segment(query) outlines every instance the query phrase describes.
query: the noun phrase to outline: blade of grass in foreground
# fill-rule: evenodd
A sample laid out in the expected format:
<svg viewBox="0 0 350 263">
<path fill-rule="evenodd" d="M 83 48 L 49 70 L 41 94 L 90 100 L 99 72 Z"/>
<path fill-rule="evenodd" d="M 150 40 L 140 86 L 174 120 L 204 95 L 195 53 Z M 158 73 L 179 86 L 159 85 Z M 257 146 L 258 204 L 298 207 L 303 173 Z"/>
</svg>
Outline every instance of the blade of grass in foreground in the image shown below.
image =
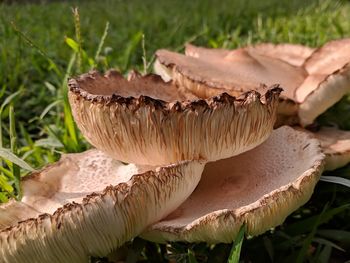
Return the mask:
<svg viewBox="0 0 350 263">
<path fill-rule="evenodd" d="M 195 256 L 193 251 L 190 249 L 188 249 L 188 253 L 187 251 L 189 263 L 198 263 Z"/>
<path fill-rule="evenodd" d="M 10 133 L 10 144 L 12 153 L 15 155 L 17 154 L 17 136 L 16 134 L 15 123 L 14 108 L 12 103 L 10 104 L 9 113 Z M 17 191 L 17 196 L 20 201 L 21 198 L 20 179 L 21 178 L 20 173 L 20 168 L 16 163 L 12 163 L 12 172 L 15 179 L 14 183 Z"/>
<path fill-rule="evenodd" d="M 321 176 L 320 181 L 322 181 L 332 183 L 339 184 L 350 188 L 350 180 L 342 177 L 332 176 Z"/>
<path fill-rule="evenodd" d="M 304 262 L 308 249 L 309 249 L 315 235 L 318 227 L 321 223 L 322 222 L 322 218 L 327 210 L 329 206 L 328 202 L 324 207 L 322 211 L 317 218 L 315 223 L 311 231 L 306 238 L 302 247 L 299 252 L 299 253 L 295 262 L 297 263 L 301 263 Z"/>
<path fill-rule="evenodd" d="M 243 225 L 240 230 L 234 242 L 231 250 L 230 255 L 228 259 L 228 263 L 237 263 L 239 262 L 241 249 L 244 238 L 244 236 L 246 229 L 246 225 Z"/>
</svg>

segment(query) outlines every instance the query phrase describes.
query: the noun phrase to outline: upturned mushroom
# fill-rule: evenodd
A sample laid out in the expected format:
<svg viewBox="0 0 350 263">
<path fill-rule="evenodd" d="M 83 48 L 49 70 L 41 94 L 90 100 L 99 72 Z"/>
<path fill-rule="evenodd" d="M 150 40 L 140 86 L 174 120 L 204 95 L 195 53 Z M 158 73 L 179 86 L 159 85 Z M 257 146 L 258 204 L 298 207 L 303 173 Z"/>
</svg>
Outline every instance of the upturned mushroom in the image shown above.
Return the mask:
<svg viewBox="0 0 350 263">
<path fill-rule="evenodd" d="M 201 98 L 206 98 L 224 92 L 234 95 L 255 88 L 260 84 L 270 85 L 278 83 L 284 88 L 279 114 L 281 122 L 299 123 L 304 126 L 311 124 L 318 116 L 338 101 L 346 94 L 350 92 L 350 39 L 342 39 L 329 42 L 315 50 L 298 45 L 285 44 L 279 45 L 264 44 L 255 46 L 240 48 L 235 50 L 213 49 L 198 47 L 191 45 L 186 45 L 186 55 L 164 50 L 156 51 L 157 59 L 154 70 L 168 80 L 173 79 L 174 83 Z"/>
<path fill-rule="evenodd" d="M 193 96 L 183 95 L 172 85 L 153 75 L 142 77 L 134 72 L 128 81 L 113 70 L 105 75 L 93 72 L 71 80 L 69 95 L 73 113 L 80 128 L 88 140 L 105 153 L 95 150 L 65 156 L 62 160 L 38 173 L 32 174 L 23 181 L 23 199 L 19 202 L 13 201 L 0 207 L 0 256 L 6 262 L 20 262 L 29 258 L 34 262 L 86 262 L 89 256 L 103 256 L 145 230 L 144 237 L 160 240 L 177 240 L 219 242 L 229 242 L 234 238 L 238 228 L 245 222 L 248 226 L 248 234 L 255 235 L 283 222 L 284 218 L 308 200 L 323 169 L 324 158 L 317 140 L 311 138 L 308 134 L 285 127 L 276 130 L 269 139 L 275 120 L 280 89 L 276 86 L 266 91 L 262 96 L 256 91 L 247 92 L 237 99 L 225 93 L 206 99 L 197 99 Z M 202 182 L 191 196 L 201 177 L 205 161 L 210 163 L 206 165 Z M 154 164 L 164 164 L 175 162 L 162 168 L 155 168 Z M 213 194 L 211 203 L 204 197 L 208 192 Z M 137 163 L 126 165 L 114 159 Z M 204 205 L 192 207 L 194 202 L 200 202 Z M 247 164 L 253 162 L 254 166 Z"/>
<path fill-rule="evenodd" d="M 126 165 L 97 150 L 92 150 L 79 154 L 70 154 L 63 157 L 61 161 L 27 177 L 23 182 L 23 198 L 21 202 L 12 201 L 0 207 L 0 257 L 5 262 L 87 262 L 89 255 L 102 257 L 143 231 L 143 238 L 159 241 L 179 240 L 184 241 L 204 241 L 210 243 L 231 242 L 242 224 L 247 224 L 249 235 L 257 235 L 283 222 L 285 217 L 307 201 L 310 197 L 323 169 L 324 158 L 318 141 L 311 138 L 310 134 L 287 127 L 283 127 L 274 131 L 267 141 L 254 149 L 237 156 L 206 164 L 203 174 L 203 164 L 195 161 L 185 162 L 146 172 L 153 167 L 130 164 Z M 196 188 L 202 173 L 202 179 Z"/>
<path fill-rule="evenodd" d="M 141 76 L 134 72 L 127 81 L 118 72 L 110 71 L 105 76 L 95 71 L 73 79 L 69 81 L 69 97 L 74 117 L 79 128 L 88 141 L 97 148 L 107 153 L 114 158 L 125 162 L 152 165 L 164 165 L 185 160 L 202 159 L 208 161 L 213 161 L 233 156 L 253 148 L 265 141 L 273 130 L 281 88 L 276 86 L 269 89 L 261 88 L 262 95 L 255 91 L 248 91 L 237 98 L 224 93 L 204 99 L 189 97 L 180 94 L 175 86 L 162 80 L 159 76 L 153 75 Z"/>
<path fill-rule="evenodd" d="M 169 215 L 146 230 L 141 237 L 157 242 L 172 241 L 206 242 L 210 243 L 229 242 L 233 241 L 242 225 L 246 223 L 246 235 L 258 235 L 282 223 L 288 215 L 308 201 L 323 170 L 324 157 L 318 141 L 309 134 L 302 131 L 297 131 L 290 127 L 284 126 L 274 131 L 267 141 L 253 149 L 240 155 L 206 164 L 200 183 L 192 194 L 182 205 Z"/>
<path fill-rule="evenodd" d="M 46 262 L 88 262 L 89 256 L 104 256 L 127 241 L 141 233 L 146 227 L 167 215 L 180 205 L 192 193 L 199 181 L 205 164 L 194 161 L 190 162 L 184 162 L 159 168 L 130 164 L 126 165 L 111 158 L 98 150 L 90 150 L 83 153 L 64 155 L 60 161 L 26 177 L 22 182 L 23 196 L 21 201 L 12 201 L 0 205 L 0 263 Z"/>
</svg>

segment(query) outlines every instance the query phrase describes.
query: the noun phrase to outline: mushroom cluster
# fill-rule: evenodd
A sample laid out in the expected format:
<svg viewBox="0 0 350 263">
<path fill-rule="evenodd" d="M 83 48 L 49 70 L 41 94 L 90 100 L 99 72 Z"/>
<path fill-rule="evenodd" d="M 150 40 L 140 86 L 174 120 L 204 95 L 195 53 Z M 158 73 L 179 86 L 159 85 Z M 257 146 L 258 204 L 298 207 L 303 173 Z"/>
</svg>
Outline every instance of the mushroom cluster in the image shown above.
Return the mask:
<svg viewBox="0 0 350 263">
<path fill-rule="evenodd" d="M 155 65 L 155 71 L 167 80 L 172 79 L 178 85 L 199 97 L 203 98 L 225 92 L 234 95 L 240 94 L 245 91 L 255 89 L 261 84 L 269 85 L 279 83 L 284 89 L 279 109 L 279 114 L 283 125 L 289 118 L 289 123 L 299 123 L 304 126 L 311 124 L 317 117 L 349 92 L 350 80 L 350 39 L 342 39 L 329 42 L 315 50 L 301 45 L 283 44 L 276 45 L 270 44 L 262 44 L 240 48 L 235 50 L 213 49 L 186 45 L 185 54 L 181 54 L 165 50 L 156 51 L 157 61 Z"/>
<path fill-rule="evenodd" d="M 345 59 L 331 55 L 334 43 L 341 43 L 337 49 L 349 48 L 349 40 L 328 43 L 317 51 L 302 46 L 265 44 L 233 51 L 205 49 L 187 45 L 187 56 L 167 51 L 157 51 L 156 70 L 166 81 L 153 74 L 142 76 L 136 72 L 131 72 L 127 79 L 114 70 L 103 75 L 94 71 L 69 80 L 69 98 L 76 123 L 87 140 L 97 148 L 82 153 L 64 155 L 60 161 L 28 176 L 22 181 L 23 199 L 0 205 L 0 262 L 87 262 L 89 256 L 104 256 L 135 236 L 158 242 L 179 241 L 218 243 L 233 241 L 242 225 L 246 225 L 246 235 L 258 235 L 282 223 L 289 214 L 308 201 L 324 168 L 334 169 L 350 161 L 350 142 L 348 132 L 325 128 L 315 135 L 309 131 L 285 126 L 274 129 L 277 118 L 280 126 L 282 120 L 289 123 L 299 121 L 303 125 L 308 124 L 321 112 L 349 90 L 349 85 L 343 88 L 348 77 L 347 66 L 330 73 L 321 67 L 330 59 L 335 59 L 339 66 Z M 321 96 L 332 93 L 329 89 L 337 90 L 328 99 Z M 322 106 L 316 108 L 315 101 L 323 99 Z M 286 91 L 280 97 L 281 90 L 279 83 Z"/>
</svg>

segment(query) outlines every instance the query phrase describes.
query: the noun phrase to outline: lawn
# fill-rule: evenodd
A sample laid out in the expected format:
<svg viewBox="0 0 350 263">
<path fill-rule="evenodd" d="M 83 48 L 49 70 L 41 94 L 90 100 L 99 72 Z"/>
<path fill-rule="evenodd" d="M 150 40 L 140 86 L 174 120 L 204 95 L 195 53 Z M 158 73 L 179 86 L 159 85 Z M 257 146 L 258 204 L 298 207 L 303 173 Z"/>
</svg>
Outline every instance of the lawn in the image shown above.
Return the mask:
<svg viewBox="0 0 350 263">
<path fill-rule="evenodd" d="M 212 1 L 155 1 L 147 0 L 117 1 L 91 1 L 87 0 L 38 3 L 0 3 L 0 147 L 9 149 L 33 168 L 38 169 L 59 159 L 62 152 L 81 152 L 90 147 L 77 130 L 71 116 L 66 96 L 66 78 L 84 72 L 93 67 L 103 71 L 114 67 L 125 73 L 134 68 L 144 72 L 152 71 L 153 54 L 159 47 L 181 51 L 185 42 L 212 47 L 233 48 L 253 43 L 266 42 L 278 43 L 283 42 L 298 43 L 316 47 L 332 39 L 350 37 L 350 1 L 275 0 L 257 1 L 234 0 Z M 308 203 L 288 217 L 284 224 L 260 236 L 244 239 L 240 260 L 248 262 L 343 262 L 350 258 L 350 219 L 350 189 L 343 186 L 319 182 L 312 198 Z M 160 245 L 137 238 L 121 249 L 120 253 L 126 254 L 129 262 L 227 262 L 232 244 L 215 245 L 178 243 Z M 19 188 L 20 178 L 28 173 L 28 169 L 22 169 L 25 164 L 7 153 L 7 158 L 0 159 L 0 202 L 6 202 L 10 197 L 17 198 L 20 194 Z M 319 118 L 318 122 L 324 124 L 335 124 L 344 129 L 350 129 L 350 98 L 344 98 Z M 327 174 L 350 178 L 350 165 Z M 78 58 L 77 45 L 80 41 L 83 49 L 81 63 Z M 73 14 L 73 7 L 78 7 L 80 23 Z M 96 261 L 108 262 L 105 259 L 92 259 Z M 79 23 L 81 34 L 76 34 Z"/>
</svg>

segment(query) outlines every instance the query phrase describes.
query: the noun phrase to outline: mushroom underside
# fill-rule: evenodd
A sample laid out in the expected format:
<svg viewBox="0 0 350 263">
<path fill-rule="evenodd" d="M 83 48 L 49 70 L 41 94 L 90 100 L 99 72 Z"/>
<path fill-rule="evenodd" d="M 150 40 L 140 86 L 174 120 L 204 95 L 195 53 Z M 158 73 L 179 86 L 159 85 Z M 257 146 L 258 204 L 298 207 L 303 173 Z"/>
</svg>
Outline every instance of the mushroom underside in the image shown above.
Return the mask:
<svg viewBox="0 0 350 263">
<path fill-rule="evenodd" d="M 40 172 L 28 176 L 22 183 L 23 197 L 21 202 L 12 200 L 8 203 L 0 206 L 0 254 L 1 262 L 88 262 L 88 256 L 104 256 L 125 242 L 138 235 L 149 225 L 159 220 L 171 212 L 183 202 L 191 193 L 199 182 L 204 165 L 197 162 L 185 162 L 160 168 L 142 166 L 131 164 L 126 165 L 109 157 L 98 150 L 90 150 L 83 153 L 66 155 L 57 163 L 51 165 Z"/>
<path fill-rule="evenodd" d="M 141 235 L 147 239 L 160 242 L 169 241 L 182 241 L 197 242 L 202 241 L 211 243 L 226 242 L 232 242 L 243 224 L 247 224 L 247 235 L 254 235 L 261 234 L 270 228 L 281 224 L 289 214 L 308 201 L 323 169 L 324 158 L 317 140 L 313 139 L 308 133 L 297 131 L 292 128 L 284 126 L 274 131 L 267 141 L 250 151 L 234 157 L 206 164 L 201 181 L 191 196 L 177 209 L 168 216 L 150 227 Z"/>
<path fill-rule="evenodd" d="M 71 80 L 69 96 L 73 115 L 79 128 L 88 141 L 97 148 L 107 153 L 114 158 L 126 162 L 159 166 L 184 160 L 203 159 L 212 161 L 236 155 L 253 148 L 266 140 L 272 130 L 275 121 L 280 91 L 280 87 L 272 87 L 261 94 L 255 91 L 247 92 L 236 98 L 224 93 L 204 100 L 200 99 L 171 102 L 161 101 L 154 98 L 142 96 L 132 97 L 93 95 L 88 92 L 90 86 L 98 87 L 120 85 L 115 80 L 114 74 L 109 73 L 104 76 L 96 72 L 92 72 Z M 145 80 L 150 85 L 152 78 L 147 77 L 137 77 L 137 81 Z M 157 82 L 162 80 L 158 77 Z M 110 82 L 114 84 L 105 84 Z"/>
</svg>

